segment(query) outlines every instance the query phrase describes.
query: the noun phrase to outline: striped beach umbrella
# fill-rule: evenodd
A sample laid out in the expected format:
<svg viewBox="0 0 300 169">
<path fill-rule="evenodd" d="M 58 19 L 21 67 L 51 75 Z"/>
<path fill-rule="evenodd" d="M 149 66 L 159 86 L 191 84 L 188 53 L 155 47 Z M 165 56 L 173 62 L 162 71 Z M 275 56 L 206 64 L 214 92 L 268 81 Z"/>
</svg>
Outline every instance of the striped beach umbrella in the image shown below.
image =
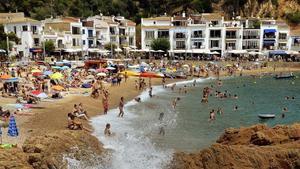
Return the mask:
<svg viewBox="0 0 300 169">
<path fill-rule="evenodd" d="M 18 130 L 16 123 L 15 118 L 14 116 L 10 116 L 8 130 L 8 136 L 13 137 L 17 137 L 19 135 Z"/>
</svg>

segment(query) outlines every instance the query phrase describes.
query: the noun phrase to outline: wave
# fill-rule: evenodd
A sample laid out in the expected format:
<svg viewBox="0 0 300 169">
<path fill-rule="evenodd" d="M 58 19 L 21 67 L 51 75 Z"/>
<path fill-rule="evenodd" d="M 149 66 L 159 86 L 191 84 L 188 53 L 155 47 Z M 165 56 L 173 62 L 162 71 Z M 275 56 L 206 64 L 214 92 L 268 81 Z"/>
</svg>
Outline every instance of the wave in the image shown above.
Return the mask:
<svg viewBox="0 0 300 169">
<path fill-rule="evenodd" d="M 131 169 L 135 168 L 154 169 L 164 168 L 172 159 L 173 149 L 164 149 L 154 144 L 149 135 L 153 134 L 161 124 L 150 120 L 144 119 L 144 121 L 140 120 L 142 124 L 138 128 L 131 123 L 134 121 L 139 121 L 140 115 L 138 114 L 136 109 L 138 103 L 134 100 L 133 100 L 126 103 L 124 107 L 124 118 L 118 118 L 119 108 L 110 110 L 107 115 L 102 115 L 91 119 L 91 123 L 95 130 L 93 134 L 101 141 L 106 149 L 111 149 L 110 159 L 106 160 L 107 164 L 103 164 L 96 167 L 100 169 Z M 168 114 L 172 116 L 166 116 L 168 125 L 175 126 L 177 114 L 170 112 L 172 110 L 163 110 Z M 161 86 L 153 86 L 153 95 L 157 95 L 159 93 L 167 92 L 168 89 L 166 89 Z M 104 130 L 107 123 L 111 123 L 111 130 L 114 136 L 108 137 L 104 136 Z M 181 85 L 192 83 L 195 80 L 199 83 L 208 79 L 193 79 L 188 81 L 176 82 L 176 84 Z M 149 99 L 148 91 L 144 91 L 139 96 L 143 103 Z M 153 112 L 148 108 L 143 107 L 140 113 L 148 114 Z M 164 105 L 167 103 L 159 103 Z"/>
</svg>

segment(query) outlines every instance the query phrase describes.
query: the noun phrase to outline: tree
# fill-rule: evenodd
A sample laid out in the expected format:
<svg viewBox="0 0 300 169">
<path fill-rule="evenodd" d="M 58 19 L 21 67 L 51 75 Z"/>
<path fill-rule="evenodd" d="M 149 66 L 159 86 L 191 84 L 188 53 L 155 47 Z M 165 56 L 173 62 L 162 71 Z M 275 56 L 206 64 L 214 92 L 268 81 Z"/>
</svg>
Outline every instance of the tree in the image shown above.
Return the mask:
<svg viewBox="0 0 300 169">
<path fill-rule="evenodd" d="M 55 46 L 53 41 L 51 40 L 46 41 L 44 43 L 45 47 L 45 51 L 48 55 L 51 51 L 52 53 L 55 49 Z"/>
<path fill-rule="evenodd" d="M 104 45 L 104 48 L 107 50 L 112 51 L 110 50 L 115 50 L 117 47 L 115 43 L 108 43 Z"/>
<path fill-rule="evenodd" d="M 168 39 L 164 38 L 157 38 L 159 39 L 154 39 L 151 44 L 151 48 L 154 50 L 164 50 L 162 51 L 167 52 L 170 48 L 170 43 Z"/>
</svg>

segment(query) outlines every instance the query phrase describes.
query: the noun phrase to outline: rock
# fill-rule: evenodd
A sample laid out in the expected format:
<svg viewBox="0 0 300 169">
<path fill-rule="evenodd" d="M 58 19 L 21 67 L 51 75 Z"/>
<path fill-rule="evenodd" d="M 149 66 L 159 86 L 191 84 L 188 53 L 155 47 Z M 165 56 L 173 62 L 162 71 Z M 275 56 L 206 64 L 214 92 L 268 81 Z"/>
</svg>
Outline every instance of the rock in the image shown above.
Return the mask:
<svg viewBox="0 0 300 169">
<path fill-rule="evenodd" d="M 250 143 L 261 146 L 270 145 L 272 143 L 271 139 L 264 134 L 260 132 L 257 132 L 251 136 Z"/>
<path fill-rule="evenodd" d="M 291 126 L 278 126 L 271 128 L 264 125 L 258 125 L 247 128 L 233 129 L 226 130 L 224 134 L 218 139 L 218 144 L 214 144 L 208 148 L 198 152 L 188 154 L 183 152 L 176 152 L 173 157 L 173 160 L 168 167 L 170 169 L 242 169 L 292 169 L 300 168 L 300 140 L 296 140 L 289 137 L 293 136 L 294 131 L 300 129 L 299 123 Z"/>
<path fill-rule="evenodd" d="M 28 163 L 28 156 L 24 153 L 23 153 L 21 149 L 17 148 L 12 148 L 10 149 L 0 149 L 0 169 L 30 169 L 34 168 Z"/>
</svg>

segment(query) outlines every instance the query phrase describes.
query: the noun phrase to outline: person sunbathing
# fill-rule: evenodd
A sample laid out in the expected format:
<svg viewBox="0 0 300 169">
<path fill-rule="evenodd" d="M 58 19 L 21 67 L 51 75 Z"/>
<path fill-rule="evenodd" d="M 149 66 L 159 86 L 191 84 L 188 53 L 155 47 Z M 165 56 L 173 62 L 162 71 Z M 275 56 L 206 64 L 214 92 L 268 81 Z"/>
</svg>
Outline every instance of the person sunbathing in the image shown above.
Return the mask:
<svg viewBox="0 0 300 169">
<path fill-rule="evenodd" d="M 90 132 L 91 132 L 91 130 L 83 126 L 82 123 L 76 120 L 76 115 L 75 117 L 72 113 L 68 113 L 68 125 L 67 127 L 71 130 L 84 130 Z"/>
</svg>

